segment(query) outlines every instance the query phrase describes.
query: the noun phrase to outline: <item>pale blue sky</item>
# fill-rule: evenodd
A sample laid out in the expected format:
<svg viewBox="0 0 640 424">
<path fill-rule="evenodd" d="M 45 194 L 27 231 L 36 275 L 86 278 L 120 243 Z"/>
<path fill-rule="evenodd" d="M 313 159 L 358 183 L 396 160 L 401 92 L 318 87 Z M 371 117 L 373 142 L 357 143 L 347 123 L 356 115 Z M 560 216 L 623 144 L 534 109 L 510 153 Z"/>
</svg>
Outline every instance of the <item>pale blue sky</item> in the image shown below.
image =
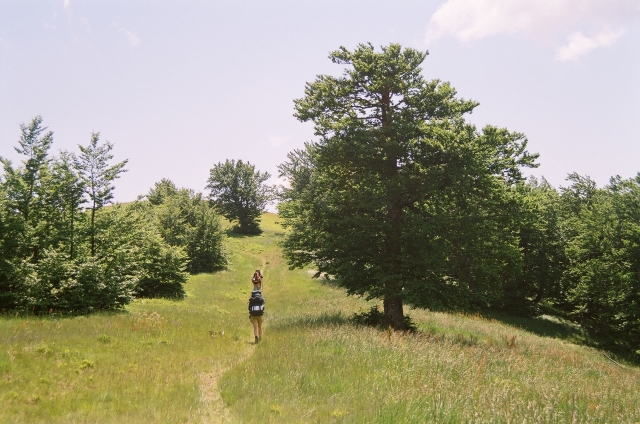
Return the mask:
<svg viewBox="0 0 640 424">
<path fill-rule="evenodd" d="M 311 125 L 299 123 L 293 116 L 293 99 L 303 96 L 304 83 L 323 73 L 339 74 L 342 68 L 329 62 L 327 54 L 341 45 L 351 48 L 365 41 L 380 45 L 393 42 L 431 52 L 423 64 L 425 77 L 450 81 L 461 96 L 481 102 L 469 119 L 480 127 L 490 123 L 527 134 L 530 151 L 540 153 L 540 168 L 532 174 L 545 176 L 555 187 L 562 185 L 567 174 L 575 171 L 605 184 L 611 176 L 633 177 L 640 169 L 640 0 L 485 0 L 406 1 L 99 1 L 57 0 L 53 1 L 1 0 L 0 5 L 0 155 L 14 161 L 19 158 L 13 149 L 19 137 L 19 125 L 40 114 L 54 134 L 53 150 L 76 150 L 76 144 L 88 144 L 92 130 L 114 143 L 115 160 L 129 159 L 128 171 L 116 184 L 117 201 L 133 200 L 162 178 L 172 179 L 177 185 L 203 191 L 211 166 L 226 159 L 242 159 L 275 176 L 287 153 L 313 138 Z"/>
</svg>

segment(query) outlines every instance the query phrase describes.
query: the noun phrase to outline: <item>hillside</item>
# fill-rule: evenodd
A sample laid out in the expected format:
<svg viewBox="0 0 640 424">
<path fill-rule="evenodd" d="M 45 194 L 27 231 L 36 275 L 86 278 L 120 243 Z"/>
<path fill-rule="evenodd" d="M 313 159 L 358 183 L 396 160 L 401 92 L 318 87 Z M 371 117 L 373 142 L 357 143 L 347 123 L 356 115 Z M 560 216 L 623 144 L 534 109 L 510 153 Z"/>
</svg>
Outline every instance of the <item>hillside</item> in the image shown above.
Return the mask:
<svg viewBox="0 0 640 424">
<path fill-rule="evenodd" d="M 312 270 L 288 270 L 276 244 L 283 233 L 274 214 L 266 214 L 262 226 L 265 231 L 261 236 L 229 236 L 230 264 L 228 271 L 193 276 L 185 286 L 188 296 L 184 301 L 138 300 L 119 313 L 70 318 L 57 316 L 47 318 L 4 316 L 0 324 L 0 422 L 23 423 L 52 422 L 277 422 L 637 422 L 640 418 L 640 402 L 637 395 L 640 369 L 612 363 L 598 351 L 567 342 L 573 335 L 571 329 L 547 320 L 520 320 L 518 326 L 483 317 L 408 310 L 419 331 L 414 334 L 393 333 L 352 324 L 352 314 L 368 309 L 373 303 L 345 296 L 342 290 L 311 279 Z M 263 269 L 266 308 L 264 341 L 254 346 L 245 305 L 251 289 L 250 278 L 255 268 Z M 557 338 L 543 337 L 520 327 L 526 327 Z"/>
</svg>

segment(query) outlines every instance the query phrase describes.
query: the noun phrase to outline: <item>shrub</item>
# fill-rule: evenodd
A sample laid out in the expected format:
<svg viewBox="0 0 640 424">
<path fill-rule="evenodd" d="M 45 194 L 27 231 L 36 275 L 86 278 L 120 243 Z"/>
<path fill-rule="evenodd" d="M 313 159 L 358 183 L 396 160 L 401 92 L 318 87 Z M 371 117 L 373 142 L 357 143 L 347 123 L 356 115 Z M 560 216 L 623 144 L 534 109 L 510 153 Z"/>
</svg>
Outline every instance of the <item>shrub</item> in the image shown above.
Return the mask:
<svg viewBox="0 0 640 424">
<path fill-rule="evenodd" d="M 187 258 L 182 248 L 167 245 L 158 234 L 148 234 L 140 251 L 141 256 L 139 278 L 135 290 L 136 295 L 142 297 L 158 297 L 183 298 L 185 294 L 182 284 L 188 279 L 188 273 L 184 271 Z"/>
<path fill-rule="evenodd" d="M 386 329 L 385 321 L 383 312 L 379 310 L 378 306 L 374 305 L 369 311 L 365 311 L 360 313 L 356 313 L 353 318 L 353 321 L 358 324 L 367 326 L 383 328 Z M 409 315 L 404 315 L 404 328 L 409 331 L 416 331 L 417 327 Z"/>
</svg>

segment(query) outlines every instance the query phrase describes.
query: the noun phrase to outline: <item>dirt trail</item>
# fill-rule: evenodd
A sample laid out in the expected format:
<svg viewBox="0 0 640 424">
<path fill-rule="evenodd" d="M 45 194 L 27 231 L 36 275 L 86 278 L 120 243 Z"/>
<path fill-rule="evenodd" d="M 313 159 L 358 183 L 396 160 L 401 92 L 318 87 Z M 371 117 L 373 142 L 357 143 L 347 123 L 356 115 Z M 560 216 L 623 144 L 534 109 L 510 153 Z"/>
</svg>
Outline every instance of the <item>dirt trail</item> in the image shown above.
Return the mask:
<svg viewBox="0 0 640 424">
<path fill-rule="evenodd" d="M 231 423 L 235 421 L 233 416 L 225 406 L 220 394 L 218 384 L 221 377 L 226 371 L 246 360 L 252 355 L 254 351 L 253 346 L 248 346 L 233 362 L 224 367 L 220 366 L 212 371 L 200 375 L 200 395 L 203 406 L 202 416 L 203 422 L 208 424 Z"/>
<path fill-rule="evenodd" d="M 204 423 L 212 424 L 223 423 L 235 423 L 237 420 L 225 405 L 221 397 L 219 387 L 219 381 L 223 374 L 234 367 L 250 358 L 254 352 L 254 345 L 247 345 L 245 349 L 230 363 L 220 364 L 210 372 L 200 374 L 200 397 L 202 405 L 202 411 L 200 415 Z M 248 251 L 237 252 L 244 256 L 252 259 L 247 262 L 259 263 L 263 275 L 270 269 L 276 269 L 282 265 L 282 258 L 279 253 L 265 252 L 261 249 L 260 253 Z M 247 278 L 247 284 L 249 284 L 249 278 Z M 250 267 L 252 273 L 254 268 Z M 271 282 L 267 280 L 267 285 Z M 249 273 L 247 277 L 252 276 Z"/>
</svg>

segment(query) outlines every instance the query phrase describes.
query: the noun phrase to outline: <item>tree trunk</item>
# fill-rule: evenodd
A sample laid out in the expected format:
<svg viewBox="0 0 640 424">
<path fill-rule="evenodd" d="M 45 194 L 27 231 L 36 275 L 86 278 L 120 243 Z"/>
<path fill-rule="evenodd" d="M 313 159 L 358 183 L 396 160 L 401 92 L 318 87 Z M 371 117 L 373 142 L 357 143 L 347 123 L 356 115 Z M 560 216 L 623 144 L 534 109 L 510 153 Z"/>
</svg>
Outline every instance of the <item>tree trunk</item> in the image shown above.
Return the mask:
<svg viewBox="0 0 640 424">
<path fill-rule="evenodd" d="M 404 330 L 405 326 L 403 309 L 402 292 L 402 251 L 398 237 L 397 231 L 392 231 L 388 236 L 386 253 L 388 257 L 386 263 L 388 276 L 392 277 L 385 283 L 385 290 L 383 302 L 384 308 L 384 327 L 390 326 L 396 330 Z M 391 210 L 387 217 L 396 224 L 402 216 L 398 216 L 398 210 Z M 394 225 L 392 228 L 399 230 L 398 226 Z"/>
<path fill-rule="evenodd" d="M 402 295 L 402 251 L 400 237 L 402 232 L 403 210 L 395 183 L 398 173 L 398 158 L 396 141 L 390 127 L 392 119 L 389 115 L 390 105 L 390 92 L 387 88 L 381 91 L 381 112 L 382 134 L 385 140 L 385 153 L 387 161 L 382 176 L 387 180 L 388 200 L 387 212 L 388 234 L 386 234 L 386 249 L 387 258 L 386 263 L 389 268 L 386 273 L 394 277 L 385 283 L 385 293 L 383 301 L 384 311 L 384 326 L 393 328 L 395 330 L 405 330 Z"/>
<path fill-rule="evenodd" d="M 74 237 L 75 227 L 74 214 L 74 210 L 73 206 L 70 206 L 70 259 L 74 259 Z"/>
<path fill-rule="evenodd" d="M 471 268 L 471 262 L 464 252 L 463 254 L 461 268 L 460 270 L 462 279 L 467 285 L 472 293 L 476 293 L 477 289 L 476 283 L 472 275 Z"/>
<path fill-rule="evenodd" d="M 95 209 L 96 211 L 95 204 L 92 209 L 91 216 L 91 256 L 94 257 L 95 255 Z"/>
<path fill-rule="evenodd" d="M 403 303 L 401 297 L 397 295 L 386 295 L 383 301 L 384 313 L 383 323 L 385 327 L 390 327 L 395 330 L 406 330 L 405 325 L 403 309 Z"/>
</svg>

